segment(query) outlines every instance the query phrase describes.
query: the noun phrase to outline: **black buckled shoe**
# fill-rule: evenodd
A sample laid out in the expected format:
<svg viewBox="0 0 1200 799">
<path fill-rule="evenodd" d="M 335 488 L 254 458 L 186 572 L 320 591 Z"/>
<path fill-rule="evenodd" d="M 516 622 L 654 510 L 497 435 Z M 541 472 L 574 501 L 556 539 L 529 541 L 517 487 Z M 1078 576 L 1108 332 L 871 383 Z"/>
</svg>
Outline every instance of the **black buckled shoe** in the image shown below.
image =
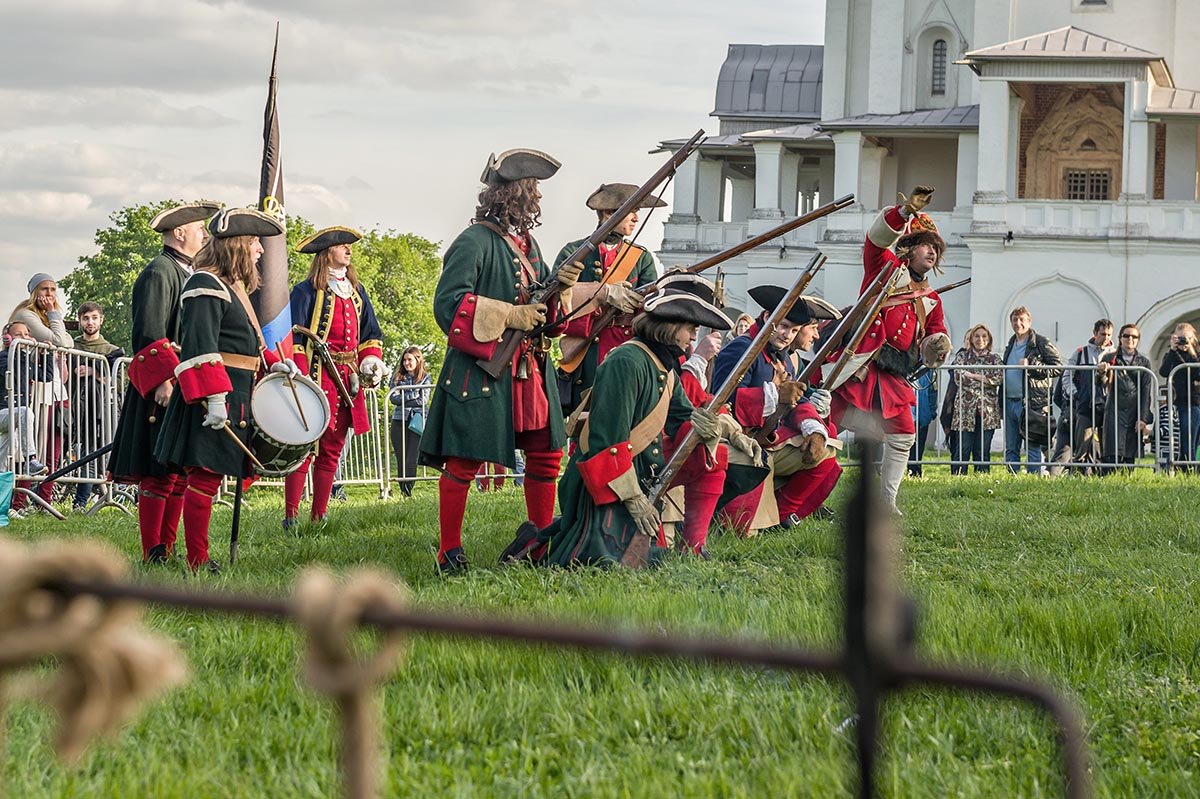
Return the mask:
<svg viewBox="0 0 1200 799">
<path fill-rule="evenodd" d="M 210 559 L 200 566 L 211 575 L 219 575 L 222 571 L 222 565 L 217 561 Z"/>
<path fill-rule="evenodd" d="M 811 514 L 812 518 L 820 520 L 831 521 L 836 520 L 836 513 L 827 506 L 823 505 Z"/>
<path fill-rule="evenodd" d="M 469 562 L 462 548 L 456 547 L 438 556 L 437 561 L 437 565 L 438 573 L 444 576 L 449 576 L 461 574 L 465 574 L 469 569 Z"/>
<path fill-rule="evenodd" d="M 146 556 L 145 563 L 155 565 L 162 565 L 168 563 L 168 557 L 165 545 L 159 544 L 151 548 Z"/>
<path fill-rule="evenodd" d="M 531 521 L 527 520 L 518 527 L 513 540 L 503 551 L 499 558 L 500 565 L 507 565 L 526 560 L 532 560 L 532 546 L 537 539 L 539 529 L 537 525 Z"/>
</svg>

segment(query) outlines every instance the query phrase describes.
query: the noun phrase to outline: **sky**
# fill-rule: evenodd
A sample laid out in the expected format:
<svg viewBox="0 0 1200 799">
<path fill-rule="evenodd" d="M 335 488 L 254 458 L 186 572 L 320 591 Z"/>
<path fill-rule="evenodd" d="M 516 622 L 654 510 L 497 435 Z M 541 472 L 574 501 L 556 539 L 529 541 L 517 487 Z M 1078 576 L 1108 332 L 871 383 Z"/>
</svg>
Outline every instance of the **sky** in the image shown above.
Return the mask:
<svg viewBox="0 0 1200 799">
<path fill-rule="evenodd" d="M 543 183 L 543 225 L 534 232 L 548 257 L 595 227 L 584 199 L 602 182 L 642 183 L 666 157 L 649 153 L 660 141 L 718 129 L 712 111 L 717 75 L 730 43 L 821 43 L 823 36 L 824 0 L 691 0 L 684 2 L 489 0 L 60 0 L 1 0 L 0 5 L 0 307 L 8 310 L 25 297 L 28 277 L 43 271 L 60 278 L 96 249 L 93 236 L 117 208 L 166 199 L 213 199 L 235 206 L 257 201 L 263 113 L 275 23 L 280 22 L 279 103 L 287 212 L 317 224 L 410 231 L 447 246 L 469 221 L 488 154 L 516 147 L 540 148 L 564 163 L 557 176 Z M 660 209 L 638 241 L 656 248 L 669 209 Z"/>
</svg>

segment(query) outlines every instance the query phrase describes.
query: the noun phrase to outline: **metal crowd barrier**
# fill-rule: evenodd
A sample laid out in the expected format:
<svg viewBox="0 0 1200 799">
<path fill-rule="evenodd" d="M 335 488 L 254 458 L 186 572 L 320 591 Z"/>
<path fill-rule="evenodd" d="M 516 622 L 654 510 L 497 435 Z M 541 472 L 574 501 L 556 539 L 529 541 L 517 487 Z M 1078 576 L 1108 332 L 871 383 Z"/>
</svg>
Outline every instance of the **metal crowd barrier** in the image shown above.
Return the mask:
<svg viewBox="0 0 1200 799">
<path fill-rule="evenodd" d="M 52 504 L 57 483 L 70 490 L 75 496 L 74 504 L 92 513 L 105 506 L 117 506 L 105 474 L 105 459 L 97 459 L 52 482 L 40 483 L 42 476 L 98 450 L 112 441 L 116 423 L 113 401 L 113 369 L 105 356 L 28 340 L 13 340 L 7 354 L 6 388 L 8 401 L 0 421 L 0 461 L 15 475 L 15 493 L 61 519 Z M 35 463 L 45 466 L 44 470 L 33 468 Z M 93 502 L 93 493 L 99 490 L 99 495 Z"/>
<path fill-rule="evenodd" d="M 1200 461 L 1197 457 L 1197 448 L 1200 443 L 1200 395 L 1196 388 L 1196 381 L 1200 381 L 1200 363 L 1182 363 L 1173 368 L 1166 380 L 1167 386 L 1165 407 L 1163 413 L 1168 419 L 1160 421 L 1159 427 L 1165 427 L 1168 435 L 1168 442 L 1163 449 L 1169 465 L 1189 472 L 1200 467 Z M 1181 402 L 1175 391 L 1175 378 L 1181 371 L 1188 374 L 1185 402 Z"/>
<path fill-rule="evenodd" d="M 1057 475 L 1065 471 L 1085 473 L 1161 467 L 1160 377 L 1148 367 L 1111 366 L 1112 384 L 1095 383 L 1105 400 L 1086 409 L 1074 410 L 1075 382 L 1100 373 L 1098 365 L 1012 366 L 1001 364 L 948 364 L 930 373 L 938 386 L 936 407 L 930 408 L 923 392 L 917 391 L 917 420 L 930 419 L 927 428 L 918 424 L 918 436 L 928 435 L 933 427 L 935 457 L 912 458 L 910 464 L 950 466 L 953 472 L 985 471 L 994 465 L 1016 471 L 1021 467 L 1021 450 L 1025 450 L 1027 472 Z M 942 418 L 958 412 L 960 427 L 966 403 L 963 386 L 971 387 L 999 408 L 999 427 L 965 432 L 943 429 Z M 1009 410 L 1006 390 L 1009 371 L 1021 372 L 1022 399 Z M 1048 382 L 1048 386 L 1034 386 L 1036 392 L 1045 394 L 1045 405 L 1031 408 L 1028 402 L 1031 381 Z M 1134 400 L 1124 400 L 1112 389 L 1121 380 L 1133 380 Z M 1056 382 L 1063 380 L 1063 410 L 1054 405 Z M 947 408 L 945 399 L 953 381 L 956 385 L 956 395 Z M 1148 415 L 1147 430 L 1139 430 L 1135 422 Z M 991 460 L 991 453 L 1001 451 L 1001 460 Z M 1117 441 L 1123 433 L 1127 440 Z"/>
<path fill-rule="evenodd" d="M 394 386 L 388 390 L 381 427 L 386 426 L 388 433 L 389 453 L 395 457 L 388 459 L 387 468 L 390 474 L 394 468 L 394 480 L 401 484 L 435 480 L 441 475 L 437 470 L 417 465 L 413 448 L 419 440 L 419 434 L 409 434 L 408 426 L 411 419 L 407 394 L 419 391 L 419 411 L 423 419 L 428 419 L 428 408 L 433 388 L 432 377 L 422 384 Z M 393 419 L 393 412 L 399 412 L 401 419 Z"/>
</svg>

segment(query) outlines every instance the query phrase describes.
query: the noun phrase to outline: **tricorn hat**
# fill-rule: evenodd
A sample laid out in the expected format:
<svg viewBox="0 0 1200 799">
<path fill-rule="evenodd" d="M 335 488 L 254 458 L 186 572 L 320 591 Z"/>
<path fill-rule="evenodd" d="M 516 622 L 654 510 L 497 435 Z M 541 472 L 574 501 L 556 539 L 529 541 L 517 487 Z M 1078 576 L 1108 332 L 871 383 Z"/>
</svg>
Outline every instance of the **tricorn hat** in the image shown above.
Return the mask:
<svg viewBox="0 0 1200 799">
<path fill-rule="evenodd" d="M 220 210 L 221 204 L 215 202 L 201 201 L 164 209 L 150 221 L 150 226 L 155 232 L 163 233 L 193 222 L 208 219 Z"/>
<path fill-rule="evenodd" d="M 515 148 L 503 152 L 499 155 L 491 154 L 480 179 L 483 183 L 491 185 L 528 178 L 543 180 L 552 177 L 561 168 L 561 163 L 544 152 L 526 148 Z"/>
<path fill-rule="evenodd" d="M 347 227 L 334 226 L 318 230 L 300 242 L 297 246 L 298 252 L 310 254 L 317 253 L 336 245 L 343 244 L 353 244 L 362 238 L 362 233 Z"/>
<path fill-rule="evenodd" d="M 732 323 L 715 304 L 715 289 L 712 283 L 696 275 L 685 272 L 677 274 L 669 274 L 657 283 L 659 290 L 644 303 L 643 310 L 650 315 L 660 319 L 683 322 L 705 326 L 717 331 L 725 331 L 732 328 Z"/>
<path fill-rule="evenodd" d="M 603 184 L 588 197 L 586 204 L 588 208 L 598 211 L 615 211 L 638 190 L 638 186 L 622 183 Z M 653 208 L 664 207 L 668 204 L 655 196 L 648 196 L 639 203 L 639 208 Z"/>
<path fill-rule="evenodd" d="M 797 325 L 806 325 L 816 321 L 841 319 L 841 313 L 833 306 L 821 298 L 802 294 L 792 306 L 786 317 L 787 321 Z M 787 290 L 781 287 L 772 285 L 764 285 L 751 288 L 748 292 L 751 298 L 767 311 L 773 311 L 787 294 Z"/>
<path fill-rule="evenodd" d="M 284 233 L 284 226 L 276 217 L 252 208 L 226 208 L 219 211 L 209 222 L 207 226 L 208 232 L 215 238 L 226 238 L 238 236 L 248 236 L 269 237 Z"/>
</svg>

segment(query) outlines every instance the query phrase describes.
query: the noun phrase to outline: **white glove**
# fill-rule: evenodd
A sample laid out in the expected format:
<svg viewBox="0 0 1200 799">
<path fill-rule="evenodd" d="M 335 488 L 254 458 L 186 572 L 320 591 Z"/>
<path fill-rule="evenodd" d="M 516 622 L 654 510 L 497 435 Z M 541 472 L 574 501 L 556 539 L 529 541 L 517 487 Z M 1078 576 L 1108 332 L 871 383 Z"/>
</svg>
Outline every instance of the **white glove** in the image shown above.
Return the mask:
<svg viewBox="0 0 1200 799">
<path fill-rule="evenodd" d="M 380 359 L 374 356 L 369 356 L 362 361 L 359 367 L 359 371 L 362 379 L 362 383 L 369 388 L 373 388 L 379 385 L 385 375 L 386 367 Z"/>
<path fill-rule="evenodd" d="M 831 407 L 831 394 L 828 390 L 822 389 L 813 389 L 807 398 L 817 412 L 819 418 L 828 418 Z"/>
<path fill-rule="evenodd" d="M 347 388 L 349 393 L 352 398 L 357 396 L 360 391 L 360 378 L 358 373 L 351 371 L 348 376 L 348 383 Z"/>
<path fill-rule="evenodd" d="M 219 429 L 225 426 L 228 420 L 228 412 L 226 406 L 226 393 L 218 393 L 206 397 L 206 403 L 207 411 L 203 420 L 202 425 L 213 429 Z"/>
<path fill-rule="evenodd" d="M 271 373 L 284 373 L 289 379 L 294 379 L 302 376 L 302 372 L 296 363 L 291 359 L 286 358 L 273 364 L 268 371 Z"/>
</svg>

